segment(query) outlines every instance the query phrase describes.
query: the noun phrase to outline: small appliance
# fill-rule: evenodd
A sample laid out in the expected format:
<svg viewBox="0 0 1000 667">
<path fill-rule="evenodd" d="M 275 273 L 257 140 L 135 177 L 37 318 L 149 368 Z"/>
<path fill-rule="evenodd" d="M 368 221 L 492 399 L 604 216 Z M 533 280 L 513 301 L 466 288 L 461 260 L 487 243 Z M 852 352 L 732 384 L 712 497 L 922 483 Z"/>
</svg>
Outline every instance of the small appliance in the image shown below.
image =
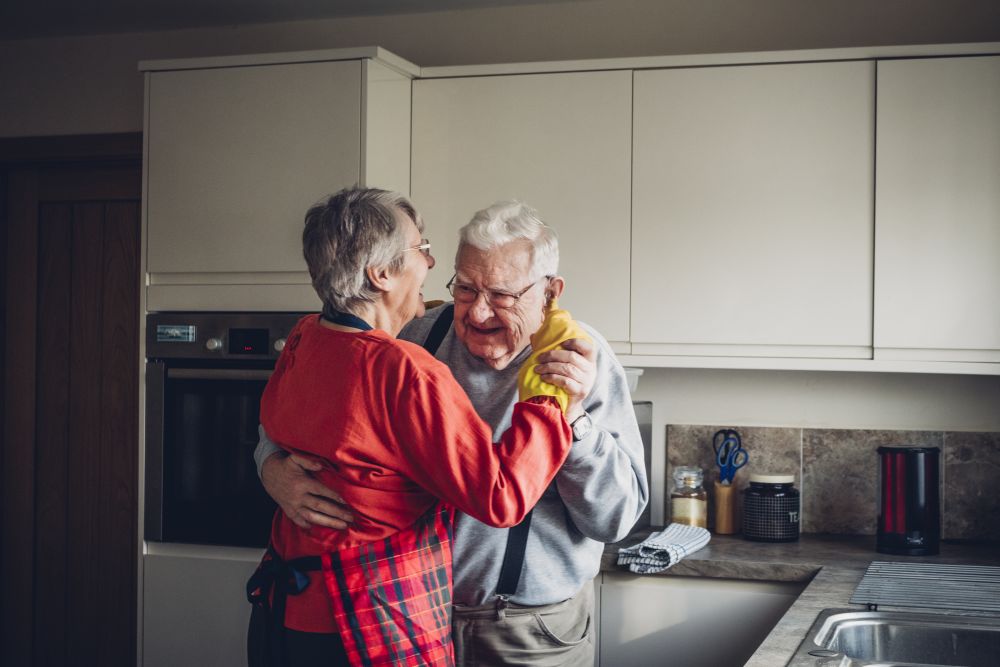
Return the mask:
<svg viewBox="0 0 1000 667">
<path fill-rule="evenodd" d="M 939 447 L 878 447 L 880 485 L 876 550 L 880 553 L 915 556 L 932 555 L 939 553 L 940 527 L 939 481 Z"/>
<path fill-rule="evenodd" d="M 652 403 L 648 401 L 634 401 L 633 405 L 644 449 L 644 461 L 647 483 L 651 486 L 652 482 L 651 471 L 652 447 Z M 647 503 L 646 507 L 633 527 L 634 530 L 651 526 L 651 503 Z"/>
</svg>

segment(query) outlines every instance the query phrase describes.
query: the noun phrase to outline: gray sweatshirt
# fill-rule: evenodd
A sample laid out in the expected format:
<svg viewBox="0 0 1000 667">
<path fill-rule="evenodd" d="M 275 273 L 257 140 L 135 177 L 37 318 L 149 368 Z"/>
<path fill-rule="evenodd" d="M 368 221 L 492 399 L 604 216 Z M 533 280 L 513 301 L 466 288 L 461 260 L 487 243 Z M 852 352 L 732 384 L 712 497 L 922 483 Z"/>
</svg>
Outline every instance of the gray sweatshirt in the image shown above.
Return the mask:
<svg viewBox="0 0 1000 667">
<path fill-rule="evenodd" d="M 510 598 L 515 604 L 535 606 L 556 603 L 574 596 L 599 570 L 604 543 L 624 539 L 648 503 L 648 483 L 644 469 L 642 443 L 623 369 L 604 338 L 589 326 L 581 323 L 597 345 L 597 382 L 583 405 L 594 423 L 594 429 L 585 439 L 574 443 L 564 465 L 533 511 L 523 570 L 516 593 Z M 517 373 L 531 352 L 528 347 L 504 369 L 498 372 L 470 354 L 451 328 L 434 356 L 447 365 L 468 395 L 477 412 L 493 429 L 495 442 L 510 425 L 514 405 L 517 400 Z M 460 512 L 456 514 L 454 545 L 454 604 L 476 606 L 493 601 L 506 546 L 508 529 L 490 527 Z M 436 308 L 406 326 L 398 337 L 422 345 L 442 308 Z M 258 468 L 277 448 L 261 429 L 261 440 L 255 452 Z"/>
</svg>

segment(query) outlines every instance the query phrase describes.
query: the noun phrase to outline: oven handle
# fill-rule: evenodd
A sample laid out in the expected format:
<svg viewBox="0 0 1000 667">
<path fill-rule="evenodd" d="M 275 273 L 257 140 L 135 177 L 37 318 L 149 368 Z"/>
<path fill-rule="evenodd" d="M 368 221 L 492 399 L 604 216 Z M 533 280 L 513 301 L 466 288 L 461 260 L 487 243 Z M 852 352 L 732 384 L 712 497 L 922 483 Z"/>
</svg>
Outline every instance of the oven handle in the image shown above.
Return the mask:
<svg viewBox="0 0 1000 667">
<path fill-rule="evenodd" d="M 235 369 L 191 368 L 167 368 L 166 373 L 167 377 L 173 379 L 238 380 L 268 380 L 273 371 L 269 369 Z"/>
</svg>

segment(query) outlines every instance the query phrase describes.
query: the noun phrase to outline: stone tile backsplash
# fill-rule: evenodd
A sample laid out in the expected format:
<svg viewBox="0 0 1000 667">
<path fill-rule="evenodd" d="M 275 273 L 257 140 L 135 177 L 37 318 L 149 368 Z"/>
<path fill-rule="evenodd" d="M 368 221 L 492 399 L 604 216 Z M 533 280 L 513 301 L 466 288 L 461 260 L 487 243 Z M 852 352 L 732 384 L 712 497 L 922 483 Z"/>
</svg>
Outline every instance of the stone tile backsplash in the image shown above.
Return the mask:
<svg viewBox="0 0 1000 667">
<path fill-rule="evenodd" d="M 942 529 L 945 537 L 972 537 L 986 539 L 1000 539 L 1000 493 L 997 486 L 1000 481 L 1000 433 L 973 433 L 957 432 L 944 434 L 943 458 L 946 475 Z"/>
<path fill-rule="evenodd" d="M 864 430 L 820 430 L 802 429 L 802 485 L 810 490 L 802 496 L 802 532 L 815 533 L 854 534 L 874 535 L 877 529 L 878 467 L 877 448 L 883 446 L 911 446 L 942 447 L 942 434 L 938 432 Z"/>
<path fill-rule="evenodd" d="M 750 457 L 748 464 L 737 473 L 735 483 L 740 491 L 747 487 L 750 474 L 794 474 L 801 497 L 801 526 L 804 533 L 820 533 L 875 535 L 877 522 L 878 463 L 877 448 L 881 446 L 925 446 L 941 448 L 941 469 L 942 539 L 1000 540 L 1000 494 L 996 490 L 1000 475 L 1000 433 L 782 428 L 778 427 L 743 427 L 728 425 L 667 425 L 667 468 L 665 517 L 669 517 L 669 495 L 674 467 L 695 464 L 706 472 L 705 488 L 710 490 L 717 473 L 712 446 L 712 435 L 721 428 L 736 428 Z"/>
</svg>

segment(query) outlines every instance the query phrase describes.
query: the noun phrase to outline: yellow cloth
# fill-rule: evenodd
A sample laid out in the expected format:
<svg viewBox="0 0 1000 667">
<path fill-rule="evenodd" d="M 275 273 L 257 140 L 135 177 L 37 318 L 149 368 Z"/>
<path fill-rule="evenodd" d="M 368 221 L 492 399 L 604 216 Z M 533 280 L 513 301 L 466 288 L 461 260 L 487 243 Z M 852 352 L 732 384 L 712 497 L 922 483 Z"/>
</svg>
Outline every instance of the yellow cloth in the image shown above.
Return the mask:
<svg viewBox="0 0 1000 667">
<path fill-rule="evenodd" d="M 533 352 L 519 370 L 518 379 L 519 400 L 524 401 L 536 396 L 554 396 L 565 414 L 569 398 L 565 389 L 543 381 L 534 368 L 538 363 L 538 357 L 543 353 L 557 348 L 568 339 L 580 338 L 591 341 L 590 337 L 572 317 L 569 311 L 558 308 L 556 300 L 552 299 L 548 305 L 545 318 L 540 328 L 531 336 L 530 340 Z"/>
</svg>

